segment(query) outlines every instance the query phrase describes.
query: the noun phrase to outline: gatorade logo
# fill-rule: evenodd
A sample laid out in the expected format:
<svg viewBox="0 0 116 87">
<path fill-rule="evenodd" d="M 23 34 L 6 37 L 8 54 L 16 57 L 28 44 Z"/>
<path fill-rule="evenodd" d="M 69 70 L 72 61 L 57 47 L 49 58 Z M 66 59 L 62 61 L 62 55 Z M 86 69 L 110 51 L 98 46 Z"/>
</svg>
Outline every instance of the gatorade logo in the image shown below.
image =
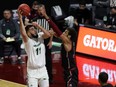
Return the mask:
<svg viewBox="0 0 116 87">
<path fill-rule="evenodd" d="M 80 27 L 78 37 L 77 39 L 76 52 L 84 53 L 87 54 L 100 57 L 109 59 L 114 60 L 116 60 L 116 33 L 114 33 L 106 31 L 96 29 L 84 27 Z"/>
<path fill-rule="evenodd" d="M 116 45 L 114 40 L 100 37 L 98 37 L 90 35 L 85 35 L 83 40 L 83 44 L 88 47 L 90 47 L 98 49 L 105 50 L 109 51 L 116 52 Z"/>
</svg>

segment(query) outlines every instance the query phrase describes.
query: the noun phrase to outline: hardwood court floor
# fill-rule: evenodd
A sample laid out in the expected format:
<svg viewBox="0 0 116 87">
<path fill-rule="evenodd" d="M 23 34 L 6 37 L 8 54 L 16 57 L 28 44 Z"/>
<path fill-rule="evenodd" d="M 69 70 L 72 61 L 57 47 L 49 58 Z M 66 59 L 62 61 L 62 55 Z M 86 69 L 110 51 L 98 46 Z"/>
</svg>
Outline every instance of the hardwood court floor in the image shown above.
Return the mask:
<svg viewBox="0 0 116 87">
<path fill-rule="evenodd" d="M 21 84 L 9 81 L 0 79 L 0 87 L 26 87 L 26 85 Z"/>
<path fill-rule="evenodd" d="M 27 63 L 21 65 L 17 64 L 11 64 L 10 61 L 11 59 L 6 58 L 5 61 L 5 63 L 4 64 L 0 64 L 0 87 L 27 87 L 26 84 L 26 64 Z M 64 81 L 63 78 L 61 65 L 59 59 L 56 58 L 60 56 L 58 55 L 53 55 L 53 75 L 54 79 L 53 84 L 50 85 L 50 87 L 65 87 Z M 93 85 L 86 83 L 79 82 L 79 86 L 77 87 L 98 87 L 100 86 Z M 23 60 L 26 62 L 26 58 L 27 57 L 23 56 Z M 13 57 L 12 56 L 13 60 L 17 60 L 15 59 L 17 58 Z"/>
</svg>

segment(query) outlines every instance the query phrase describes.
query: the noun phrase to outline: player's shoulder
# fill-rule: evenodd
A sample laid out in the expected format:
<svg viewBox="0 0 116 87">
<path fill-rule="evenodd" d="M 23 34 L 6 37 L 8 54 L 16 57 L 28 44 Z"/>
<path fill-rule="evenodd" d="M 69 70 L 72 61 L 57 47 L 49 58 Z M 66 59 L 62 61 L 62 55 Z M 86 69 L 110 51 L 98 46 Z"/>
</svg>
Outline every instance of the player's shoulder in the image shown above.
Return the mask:
<svg viewBox="0 0 116 87">
<path fill-rule="evenodd" d="M 27 42 L 23 42 L 26 44 L 30 44 L 34 41 L 32 39 L 28 38 Z"/>
</svg>

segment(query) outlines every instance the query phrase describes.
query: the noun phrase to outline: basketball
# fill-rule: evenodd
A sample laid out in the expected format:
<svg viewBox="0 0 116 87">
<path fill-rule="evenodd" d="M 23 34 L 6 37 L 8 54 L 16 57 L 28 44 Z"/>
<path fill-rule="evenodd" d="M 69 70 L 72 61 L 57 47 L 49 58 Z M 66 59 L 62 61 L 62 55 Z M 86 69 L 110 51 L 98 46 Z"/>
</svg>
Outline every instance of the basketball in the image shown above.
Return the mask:
<svg viewBox="0 0 116 87">
<path fill-rule="evenodd" d="M 20 4 L 18 8 L 18 10 L 21 10 L 22 11 L 22 15 L 25 16 L 29 16 L 31 10 L 29 6 L 27 4 L 23 3 L 24 4 Z"/>
</svg>

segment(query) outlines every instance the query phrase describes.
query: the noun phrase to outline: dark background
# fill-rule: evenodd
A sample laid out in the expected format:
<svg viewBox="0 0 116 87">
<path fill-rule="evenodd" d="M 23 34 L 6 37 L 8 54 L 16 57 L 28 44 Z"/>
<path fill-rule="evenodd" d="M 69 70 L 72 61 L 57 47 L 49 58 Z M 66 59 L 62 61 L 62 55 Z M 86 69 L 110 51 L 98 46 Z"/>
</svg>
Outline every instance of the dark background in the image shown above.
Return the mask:
<svg viewBox="0 0 116 87">
<path fill-rule="evenodd" d="M 51 11 L 50 8 L 55 5 L 60 5 L 62 9 L 63 9 L 66 14 L 68 14 L 69 8 L 70 3 L 77 3 L 83 0 L 36 0 L 40 3 L 45 4 L 48 14 L 50 14 Z M 34 0 L 0 0 L 0 20 L 3 16 L 3 10 L 6 9 L 17 9 L 20 4 L 22 3 L 26 3 L 30 6 L 31 6 Z M 91 0 L 85 0 L 87 3 L 91 3 L 93 1 Z"/>
</svg>

